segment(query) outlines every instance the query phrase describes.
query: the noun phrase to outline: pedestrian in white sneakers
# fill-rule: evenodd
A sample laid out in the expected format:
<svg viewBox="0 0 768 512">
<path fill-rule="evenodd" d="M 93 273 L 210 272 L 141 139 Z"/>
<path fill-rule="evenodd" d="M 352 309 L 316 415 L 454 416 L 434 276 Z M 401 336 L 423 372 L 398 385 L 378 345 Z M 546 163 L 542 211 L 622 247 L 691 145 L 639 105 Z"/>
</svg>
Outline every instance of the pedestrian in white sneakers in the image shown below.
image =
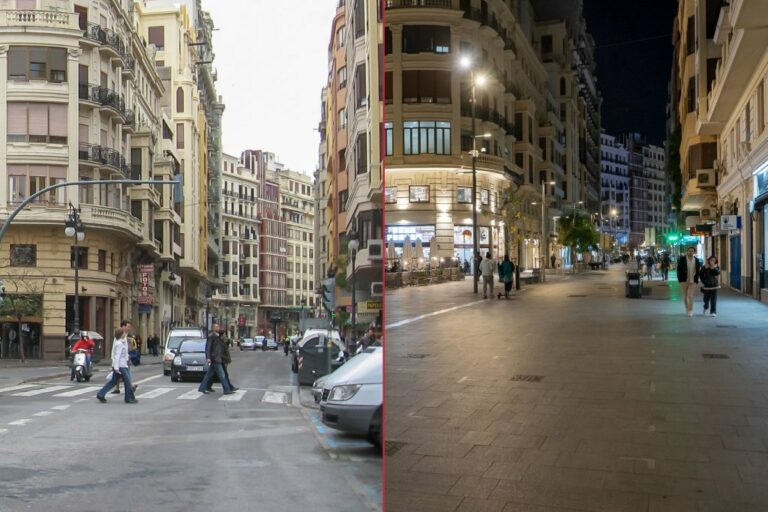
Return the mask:
<svg viewBox="0 0 768 512">
<path fill-rule="evenodd" d="M 692 317 L 693 313 L 694 292 L 699 281 L 699 275 L 701 268 L 701 263 L 699 259 L 695 257 L 695 247 L 688 247 L 686 255 L 680 257 L 677 266 L 677 277 L 683 297 L 687 316 Z"/>
<path fill-rule="evenodd" d="M 706 263 L 700 271 L 700 278 L 702 285 L 701 289 L 704 295 L 703 315 L 706 315 L 709 309 L 711 317 L 717 317 L 717 291 L 720 287 L 719 280 L 720 271 L 717 258 L 711 255 L 706 261 Z"/>
</svg>

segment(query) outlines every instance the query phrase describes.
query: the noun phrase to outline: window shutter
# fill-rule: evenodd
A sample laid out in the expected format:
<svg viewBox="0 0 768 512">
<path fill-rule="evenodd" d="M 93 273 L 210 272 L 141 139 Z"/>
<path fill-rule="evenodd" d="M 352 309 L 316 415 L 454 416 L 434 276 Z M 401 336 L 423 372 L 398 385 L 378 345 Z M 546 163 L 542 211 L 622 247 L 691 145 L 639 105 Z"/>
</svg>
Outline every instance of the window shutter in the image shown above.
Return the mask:
<svg viewBox="0 0 768 512">
<path fill-rule="evenodd" d="M 148 36 L 149 44 L 153 44 L 160 48 L 164 47 L 164 26 L 156 26 L 154 27 L 149 27 Z"/>
<path fill-rule="evenodd" d="M 29 105 L 29 135 L 40 136 L 48 136 L 48 104 L 43 104 L 33 103 Z"/>
<path fill-rule="evenodd" d="M 62 166 L 50 166 L 49 169 L 49 174 L 51 178 L 66 178 L 66 174 L 67 168 Z"/>
<path fill-rule="evenodd" d="M 36 4 L 36 0 L 16 0 L 16 10 L 35 10 L 37 6 Z"/>
<path fill-rule="evenodd" d="M 30 165 L 28 173 L 29 176 L 43 176 L 48 177 L 48 166 L 42 165 Z"/>
<path fill-rule="evenodd" d="M 67 105 L 61 104 L 55 104 L 50 106 L 50 135 L 52 136 L 67 137 Z"/>
<path fill-rule="evenodd" d="M 8 135 L 27 135 L 27 104 L 23 103 L 8 103 Z"/>
<path fill-rule="evenodd" d="M 79 143 L 82 144 L 88 144 L 89 142 L 89 126 L 86 124 L 79 124 Z"/>
</svg>

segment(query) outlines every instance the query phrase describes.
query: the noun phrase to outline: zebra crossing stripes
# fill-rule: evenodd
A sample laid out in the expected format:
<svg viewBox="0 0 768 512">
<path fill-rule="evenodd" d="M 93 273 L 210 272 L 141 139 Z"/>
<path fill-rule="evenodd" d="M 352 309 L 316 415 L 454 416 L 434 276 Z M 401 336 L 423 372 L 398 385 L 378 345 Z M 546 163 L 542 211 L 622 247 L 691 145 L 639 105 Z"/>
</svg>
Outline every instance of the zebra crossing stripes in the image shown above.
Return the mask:
<svg viewBox="0 0 768 512">
<path fill-rule="evenodd" d="M 222 396 L 219 400 L 224 401 L 240 401 L 243 397 L 245 395 L 245 391 L 241 390 L 237 390 L 233 394 L 227 395 Z"/>
<path fill-rule="evenodd" d="M 192 400 L 199 399 L 203 394 L 198 391 L 197 388 L 194 388 L 189 391 L 177 397 L 177 399 L 186 400 Z"/>
<path fill-rule="evenodd" d="M 73 386 L 64 385 L 59 386 L 55 386 L 28 391 L 17 393 L 12 394 L 12 396 L 23 396 L 27 397 L 34 396 L 46 393 L 49 393 L 65 389 L 69 389 Z"/>
<path fill-rule="evenodd" d="M 136 398 L 141 399 L 152 399 L 172 391 L 178 388 L 170 387 L 164 387 L 158 388 L 144 393 L 136 396 Z"/>
<path fill-rule="evenodd" d="M 92 386 L 90 387 L 81 388 L 65 392 L 52 395 L 58 397 L 72 397 L 95 392 L 102 388 L 98 386 Z"/>
<path fill-rule="evenodd" d="M 18 391 L 23 389 L 27 389 L 35 387 L 37 387 L 37 385 L 33 384 L 26 384 L 24 385 L 19 385 L 2 388 L 0 388 L 0 393 L 5 392 Z"/>
</svg>

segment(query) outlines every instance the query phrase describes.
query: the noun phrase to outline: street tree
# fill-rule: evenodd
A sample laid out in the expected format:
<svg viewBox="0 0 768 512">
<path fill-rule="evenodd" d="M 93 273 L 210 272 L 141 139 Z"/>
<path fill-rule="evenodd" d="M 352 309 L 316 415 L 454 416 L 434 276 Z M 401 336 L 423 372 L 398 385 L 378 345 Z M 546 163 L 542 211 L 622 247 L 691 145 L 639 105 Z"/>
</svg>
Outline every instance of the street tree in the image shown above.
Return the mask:
<svg viewBox="0 0 768 512">
<path fill-rule="evenodd" d="M 559 220 L 559 237 L 563 245 L 570 247 L 572 262 L 575 271 L 576 254 L 580 252 L 584 252 L 596 247 L 599 241 L 599 234 L 592 224 L 590 217 L 577 212 L 570 213 L 572 214 L 562 216 Z"/>
<path fill-rule="evenodd" d="M 503 223 L 503 230 L 506 247 L 502 248 L 505 254 L 509 254 L 512 240 L 516 241 L 518 264 L 522 261 L 522 240 L 525 229 L 525 221 L 528 219 L 523 210 L 524 205 L 536 200 L 533 194 L 522 191 L 515 183 L 511 183 L 499 193 L 499 199 L 498 214 L 502 217 Z M 482 213 L 486 214 L 490 211 L 484 208 Z"/>
<path fill-rule="evenodd" d="M 43 297 L 48 278 L 34 273 L 31 269 L 25 269 L 17 273 L 4 277 L 5 291 L 0 309 L 0 317 L 9 317 L 14 319 L 17 325 L 16 335 L 18 339 L 19 355 L 20 362 L 25 362 L 25 340 L 23 334 L 23 319 L 30 317 L 42 317 L 44 312 L 44 302 Z"/>
</svg>

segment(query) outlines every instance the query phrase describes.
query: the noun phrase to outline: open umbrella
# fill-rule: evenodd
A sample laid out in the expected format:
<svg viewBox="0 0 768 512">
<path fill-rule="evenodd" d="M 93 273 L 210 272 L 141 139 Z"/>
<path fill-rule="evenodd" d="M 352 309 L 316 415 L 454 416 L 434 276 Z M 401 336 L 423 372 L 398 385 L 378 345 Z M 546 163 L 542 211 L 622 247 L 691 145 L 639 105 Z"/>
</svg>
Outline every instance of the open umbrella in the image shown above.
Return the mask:
<svg viewBox="0 0 768 512">
<path fill-rule="evenodd" d="M 424 251 L 422 242 L 421 238 L 417 238 L 415 244 L 415 253 L 416 263 L 419 269 L 423 269 L 424 265 Z"/>
<path fill-rule="evenodd" d="M 391 261 L 395 260 L 396 258 L 395 247 L 393 242 L 392 241 L 388 241 L 387 246 L 387 259 Z"/>
</svg>

